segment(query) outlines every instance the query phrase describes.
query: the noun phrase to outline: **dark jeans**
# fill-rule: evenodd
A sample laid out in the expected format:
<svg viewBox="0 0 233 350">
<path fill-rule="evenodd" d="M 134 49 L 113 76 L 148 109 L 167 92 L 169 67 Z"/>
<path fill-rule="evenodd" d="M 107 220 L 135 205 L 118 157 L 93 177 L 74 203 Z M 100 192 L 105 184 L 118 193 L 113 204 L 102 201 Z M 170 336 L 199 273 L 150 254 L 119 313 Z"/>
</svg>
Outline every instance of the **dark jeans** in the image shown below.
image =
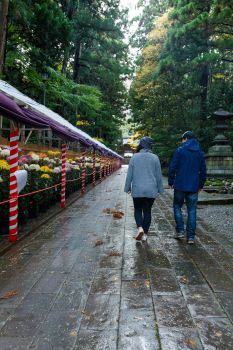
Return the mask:
<svg viewBox="0 0 233 350">
<path fill-rule="evenodd" d="M 137 227 L 142 227 L 143 229 L 146 234 L 148 233 L 151 222 L 151 209 L 155 199 L 153 198 L 142 197 L 142 198 L 136 197 L 138 198 L 133 198 L 134 205 L 134 209 L 135 221 L 136 221 Z"/>
<path fill-rule="evenodd" d="M 173 204 L 174 210 L 174 215 L 176 223 L 176 232 L 180 232 L 184 231 L 184 224 L 182 211 L 182 207 L 184 203 L 184 199 L 186 201 L 187 211 L 188 215 L 186 227 L 187 237 L 187 239 L 194 239 L 195 237 L 196 223 L 196 212 L 198 196 L 198 193 L 180 191 L 178 190 L 174 190 L 174 200 Z"/>
</svg>

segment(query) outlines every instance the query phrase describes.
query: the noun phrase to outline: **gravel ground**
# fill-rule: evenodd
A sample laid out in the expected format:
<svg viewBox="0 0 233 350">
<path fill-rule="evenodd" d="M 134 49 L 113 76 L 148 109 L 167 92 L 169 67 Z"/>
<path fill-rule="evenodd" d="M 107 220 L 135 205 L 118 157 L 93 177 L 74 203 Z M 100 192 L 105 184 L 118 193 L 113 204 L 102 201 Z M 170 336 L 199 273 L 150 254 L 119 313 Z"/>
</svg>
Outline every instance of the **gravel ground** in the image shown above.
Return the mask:
<svg viewBox="0 0 233 350">
<path fill-rule="evenodd" d="M 228 206 L 222 205 L 210 205 L 208 206 L 203 206 L 201 210 L 200 208 L 198 211 L 198 216 L 203 220 L 212 228 L 215 233 L 215 237 L 223 242 L 229 243 L 233 243 L 233 206 L 227 205 Z"/>
</svg>

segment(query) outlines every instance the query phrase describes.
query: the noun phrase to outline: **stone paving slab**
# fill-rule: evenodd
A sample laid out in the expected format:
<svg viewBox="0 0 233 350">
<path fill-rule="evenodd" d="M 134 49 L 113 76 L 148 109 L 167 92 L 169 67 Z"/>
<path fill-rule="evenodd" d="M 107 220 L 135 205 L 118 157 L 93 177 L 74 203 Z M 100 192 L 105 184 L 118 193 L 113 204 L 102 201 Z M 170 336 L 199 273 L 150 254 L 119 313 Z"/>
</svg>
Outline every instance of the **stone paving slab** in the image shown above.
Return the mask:
<svg viewBox="0 0 233 350">
<path fill-rule="evenodd" d="M 174 240 L 174 224 L 171 191 L 167 190 L 162 196 L 158 197 L 152 209 L 153 215 L 152 223 L 147 244 L 142 244 L 134 240 L 135 229 L 132 198 L 122 192 L 127 169 L 123 168 L 80 198 L 60 214 L 39 228 L 35 233 L 21 241 L 0 257 L 0 349 L 29 350 L 170 350 L 233 350 L 233 261 L 232 248 L 215 238 L 217 234 L 202 221 L 198 220 L 197 243 L 191 247 L 186 245 L 185 240 Z M 115 208 L 124 212 L 123 219 L 116 219 L 102 211 L 106 208 Z M 7 292 L 14 292 L 11 298 L 1 299 Z M 101 244 L 96 246 L 96 240 L 102 240 Z"/>
</svg>

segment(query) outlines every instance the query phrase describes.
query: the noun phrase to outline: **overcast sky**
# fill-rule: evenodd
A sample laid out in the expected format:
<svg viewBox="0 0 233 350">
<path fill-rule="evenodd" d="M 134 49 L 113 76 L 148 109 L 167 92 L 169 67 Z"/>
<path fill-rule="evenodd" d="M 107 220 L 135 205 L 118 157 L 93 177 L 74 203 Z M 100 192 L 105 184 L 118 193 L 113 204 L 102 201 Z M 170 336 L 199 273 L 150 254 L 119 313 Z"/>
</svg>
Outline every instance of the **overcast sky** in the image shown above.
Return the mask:
<svg viewBox="0 0 233 350">
<path fill-rule="evenodd" d="M 139 11 L 137 7 L 138 0 L 120 0 L 120 3 L 123 8 L 128 8 L 129 10 L 129 14 L 128 16 L 130 22 L 135 16 L 137 16 L 139 13 Z M 137 24 L 135 23 L 133 24 L 131 24 L 130 31 L 131 34 L 136 30 L 137 26 Z"/>
<path fill-rule="evenodd" d="M 131 19 L 135 16 L 136 16 L 138 12 L 137 8 L 137 4 L 138 0 L 121 0 L 121 6 L 124 7 L 130 8 L 129 9 L 129 18 Z"/>
</svg>

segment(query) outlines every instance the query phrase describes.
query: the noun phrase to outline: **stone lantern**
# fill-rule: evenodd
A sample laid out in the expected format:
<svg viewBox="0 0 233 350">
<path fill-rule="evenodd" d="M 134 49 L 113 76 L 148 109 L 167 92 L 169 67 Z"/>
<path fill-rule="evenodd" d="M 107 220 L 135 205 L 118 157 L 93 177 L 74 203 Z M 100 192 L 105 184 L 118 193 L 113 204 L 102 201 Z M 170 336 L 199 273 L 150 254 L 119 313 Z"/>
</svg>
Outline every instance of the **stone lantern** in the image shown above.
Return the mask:
<svg viewBox="0 0 233 350">
<path fill-rule="evenodd" d="M 217 133 L 213 141 L 213 146 L 209 148 L 208 153 L 206 156 L 207 174 L 208 177 L 221 178 L 229 178 L 233 179 L 233 155 L 232 148 L 230 145 L 228 140 L 224 134 L 224 132 L 228 129 L 228 125 L 226 123 L 227 120 L 233 117 L 233 114 L 220 108 L 209 118 L 216 120 L 216 124 L 215 129 Z"/>
</svg>

